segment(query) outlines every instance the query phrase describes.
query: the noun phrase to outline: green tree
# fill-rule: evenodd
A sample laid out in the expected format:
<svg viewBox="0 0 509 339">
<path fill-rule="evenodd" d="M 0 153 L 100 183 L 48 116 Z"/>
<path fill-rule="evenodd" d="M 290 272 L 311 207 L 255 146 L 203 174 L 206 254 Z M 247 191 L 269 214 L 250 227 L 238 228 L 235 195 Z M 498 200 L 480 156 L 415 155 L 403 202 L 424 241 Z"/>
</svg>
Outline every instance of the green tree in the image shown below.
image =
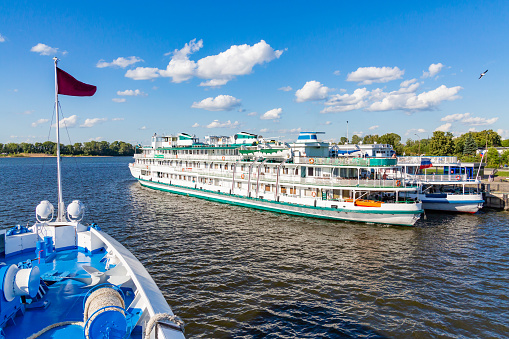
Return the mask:
<svg viewBox="0 0 509 339">
<path fill-rule="evenodd" d="M 351 141 L 352 144 L 360 144 L 358 143 L 362 141 L 362 137 L 361 139 L 358 135 L 353 135 Z"/>
<path fill-rule="evenodd" d="M 509 139 L 506 139 L 502 141 L 501 144 L 503 147 L 509 147 Z"/>
<path fill-rule="evenodd" d="M 502 154 L 500 158 L 500 164 L 503 165 L 509 165 L 509 150 L 505 150 Z"/>
<path fill-rule="evenodd" d="M 403 152 L 403 146 L 400 141 L 401 141 L 401 137 L 397 134 L 393 133 L 388 133 L 383 135 L 378 139 L 378 143 L 392 145 L 393 148 L 396 152 L 396 154 L 402 154 Z"/>
<path fill-rule="evenodd" d="M 375 134 L 376 135 L 366 135 L 363 139 L 363 144 L 375 144 L 373 143 L 378 142 L 379 136 Z"/>
<path fill-rule="evenodd" d="M 488 167 L 498 167 L 500 163 L 500 156 L 498 152 L 495 148 L 491 147 L 492 148 L 489 148 L 486 156 L 486 160 L 488 165 Z"/>
<path fill-rule="evenodd" d="M 348 142 L 347 138 L 345 137 L 341 137 L 340 140 L 339 144 L 340 142 L 340 144 L 344 144 Z"/>
<path fill-rule="evenodd" d="M 466 138 L 464 142 L 463 149 L 463 155 L 475 155 L 477 148 L 477 144 L 471 133 L 468 133 Z"/>
<path fill-rule="evenodd" d="M 429 154 L 433 156 L 445 156 L 452 155 L 454 151 L 454 144 L 452 138 L 452 133 L 448 132 L 447 133 L 440 131 L 435 131 L 430 141 L 429 146 Z"/>
</svg>

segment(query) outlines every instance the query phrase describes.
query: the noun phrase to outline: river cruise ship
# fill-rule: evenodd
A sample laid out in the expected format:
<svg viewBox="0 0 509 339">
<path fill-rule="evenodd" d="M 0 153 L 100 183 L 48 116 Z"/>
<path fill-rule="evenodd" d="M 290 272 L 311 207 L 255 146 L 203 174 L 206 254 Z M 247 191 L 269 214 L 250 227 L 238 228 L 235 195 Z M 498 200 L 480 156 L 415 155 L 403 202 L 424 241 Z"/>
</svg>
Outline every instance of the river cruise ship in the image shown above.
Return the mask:
<svg viewBox="0 0 509 339">
<path fill-rule="evenodd" d="M 401 172 L 396 158 L 363 158 L 348 156 L 330 157 L 330 144 L 319 140 L 317 132 L 302 132 L 295 143 L 290 144 L 274 140 L 268 140 L 253 134 L 242 132 L 229 137 L 211 136 L 203 144 L 194 136 L 183 133 L 173 136 L 162 136 L 154 135 L 150 146 L 141 147 L 141 153 L 134 156 L 134 162 L 129 165 L 132 174 L 142 186 L 158 190 L 241 206 L 294 215 L 337 220 L 410 226 L 416 223 L 423 211 L 421 203 L 415 199 L 403 198 L 406 192 L 414 191 L 415 187 L 405 187 L 403 179 L 397 176 Z"/>
</svg>

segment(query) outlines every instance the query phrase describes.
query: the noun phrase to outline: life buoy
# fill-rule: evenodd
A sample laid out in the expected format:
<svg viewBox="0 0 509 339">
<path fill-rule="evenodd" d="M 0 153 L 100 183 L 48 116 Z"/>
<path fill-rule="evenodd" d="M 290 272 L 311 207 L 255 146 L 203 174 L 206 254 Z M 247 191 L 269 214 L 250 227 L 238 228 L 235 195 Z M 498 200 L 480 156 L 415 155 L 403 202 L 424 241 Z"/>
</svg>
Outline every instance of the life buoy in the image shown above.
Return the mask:
<svg viewBox="0 0 509 339">
<path fill-rule="evenodd" d="M 314 162 L 315 162 L 313 158 L 310 158 L 309 161 L 310 164 L 314 164 Z"/>
<path fill-rule="evenodd" d="M 222 155 L 222 160 L 225 161 L 225 157 L 223 156 Z"/>
<path fill-rule="evenodd" d="M 396 186 L 399 187 L 401 186 L 401 181 L 399 180 L 396 181 Z"/>
<path fill-rule="evenodd" d="M 244 179 L 245 175 L 244 177 L 244 174 L 241 174 L 241 179 Z"/>
<path fill-rule="evenodd" d="M 178 158 L 178 153 L 176 156 L 177 160 Z"/>
<path fill-rule="evenodd" d="M 457 175 L 456 178 L 456 180 L 459 180 L 457 181 L 461 180 L 461 176 L 459 175 Z"/>
<path fill-rule="evenodd" d="M 312 194 L 313 197 L 316 197 L 316 192 L 313 191 Z"/>
<path fill-rule="evenodd" d="M 183 167 L 182 169 L 183 173 L 185 170 Z"/>
<path fill-rule="evenodd" d="M 147 164 L 146 169 L 148 169 L 149 168 Z"/>
</svg>

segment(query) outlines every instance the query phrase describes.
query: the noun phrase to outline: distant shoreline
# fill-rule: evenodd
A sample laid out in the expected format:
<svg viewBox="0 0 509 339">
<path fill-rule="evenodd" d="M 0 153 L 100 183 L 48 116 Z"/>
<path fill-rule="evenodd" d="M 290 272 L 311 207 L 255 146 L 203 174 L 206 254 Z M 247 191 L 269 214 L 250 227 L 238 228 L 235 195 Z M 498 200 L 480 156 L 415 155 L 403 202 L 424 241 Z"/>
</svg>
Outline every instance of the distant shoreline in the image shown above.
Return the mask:
<svg viewBox="0 0 509 339">
<path fill-rule="evenodd" d="M 48 157 L 49 158 L 53 158 L 57 156 L 55 155 L 51 155 L 43 153 L 18 153 L 20 154 L 10 155 L 0 155 L 0 158 L 44 158 Z M 61 157 L 118 157 L 116 156 L 112 156 L 92 155 L 61 155 Z M 120 157 L 133 157 L 131 156 L 117 156 Z"/>
</svg>

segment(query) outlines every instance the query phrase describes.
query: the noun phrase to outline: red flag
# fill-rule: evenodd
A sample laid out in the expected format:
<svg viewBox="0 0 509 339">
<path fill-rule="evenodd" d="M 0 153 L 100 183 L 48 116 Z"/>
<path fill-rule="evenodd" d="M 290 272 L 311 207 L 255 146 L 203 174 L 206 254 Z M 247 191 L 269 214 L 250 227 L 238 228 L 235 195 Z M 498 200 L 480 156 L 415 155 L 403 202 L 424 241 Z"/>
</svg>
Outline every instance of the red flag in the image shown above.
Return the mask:
<svg viewBox="0 0 509 339">
<path fill-rule="evenodd" d="M 57 67 L 57 76 L 58 90 L 58 94 L 73 96 L 93 96 L 97 90 L 96 86 L 86 84 L 77 80 L 69 74 L 62 70 Z"/>
</svg>

